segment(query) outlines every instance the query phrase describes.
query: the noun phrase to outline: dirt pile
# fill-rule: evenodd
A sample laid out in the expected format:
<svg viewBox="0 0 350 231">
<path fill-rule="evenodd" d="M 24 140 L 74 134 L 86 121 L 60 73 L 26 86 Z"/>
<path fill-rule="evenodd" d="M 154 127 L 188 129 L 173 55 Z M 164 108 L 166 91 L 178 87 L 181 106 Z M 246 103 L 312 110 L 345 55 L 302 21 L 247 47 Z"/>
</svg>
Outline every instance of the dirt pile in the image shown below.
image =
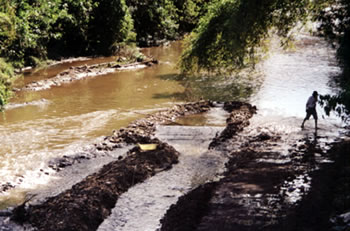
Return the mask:
<svg viewBox="0 0 350 231">
<path fill-rule="evenodd" d="M 255 114 L 257 110 L 255 106 L 252 106 L 251 104 L 240 102 L 235 101 L 231 102 L 225 102 L 224 107 L 225 110 L 230 113 L 230 115 L 226 122 L 227 123 L 226 127 L 222 133 L 217 137 L 215 137 L 209 146 L 209 148 L 213 148 L 220 145 L 221 144 L 227 140 L 231 138 L 239 132 L 243 130 L 243 128 L 249 125 L 249 119 Z"/>
<path fill-rule="evenodd" d="M 172 164 L 177 164 L 178 152 L 170 146 L 155 139 L 142 140 L 148 143 L 158 144 L 156 150 L 143 151 L 136 147 L 129 151 L 126 158 L 121 160 L 115 161 L 104 166 L 99 172 L 89 176 L 84 180 L 71 188 L 55 197 L 49 198 L 45 203 L 38 205 L 31 205 L 26 208 L 20 206 L 14 210 L 13 220 L 21 223 L 26 222 L 31 224 L 39 230 L 95 230 L 110 213 L 116 202 L 119 196 L 129 188 L 138 183 L 141 182 L 159 172 L 171 168 Z"/>
<path fill-rule="evenodd" d="M 105 152 L 112 151 L 125 145 L 126 144 L 130 144 L 145 143 L 154 133 L 157 124 L 163 124 L 172 123 L 177 118 L 183 116 L 205 112 L 210 110 L 211 104 L 209 101 L 199 101 L 201 102 L 196 102 L 176 105 L 172 108 L 149 115 L 144 118 L 135 121 L 131 123 L 126 127 L 113 132 L 113 135 L 105 137 L 103 142 L 96 144 L 91 148 L 85 152 L 70 156 L 65 156 L 51 160 L 49 163 L 49 167 L 56 171 L 60 171 L 67 167 L 86 160 L 97 158 Z M 7 189 L 9 186 L 3 186 Z"/>
<path fill-rule="evenodd" d="M 198 101 L 200 102 L 189 103 L 176 105 L 172 108 L 168 110 L 158 112 L 154 114 L 146 116 L 146 117 L 135 121 L 130 124 L 126 127 L 114 132 L 112 136 L 109 136 L 105 138 L 104 142 L 96 145 L 97 150 L 112 150 L 118 147 L 124 143 L 133 144 L 142 142 L 143 138 L 151 137 L 154 133 L 157 124 L 170 124 L 175 121 L 178 117 L 184 116 L 206 112 L 210 110 L 211 104 L 209 101 Z"/>
</svg>

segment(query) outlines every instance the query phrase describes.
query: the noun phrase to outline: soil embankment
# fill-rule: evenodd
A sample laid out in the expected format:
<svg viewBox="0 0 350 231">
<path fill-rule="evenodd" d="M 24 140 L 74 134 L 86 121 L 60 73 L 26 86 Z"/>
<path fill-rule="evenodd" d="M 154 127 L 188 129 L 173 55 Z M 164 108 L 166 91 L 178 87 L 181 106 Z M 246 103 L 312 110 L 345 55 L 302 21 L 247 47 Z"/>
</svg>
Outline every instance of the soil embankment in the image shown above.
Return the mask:
<svg viewBox="0 0 350 231">
<path fill-rule="evenodd" d="M 328 151 L 322 150 L 317 143 L 308 139 L 300 140 L 300 145 L 293 145 L 287 156 L 275 151 L 275 147 L 286 141 L 276 134 L 262 133 L 256 136 L 246 137 L 242 140 L 238 136 L 228 135 L 236 133 L 225 130 L 210 146 L 215 149 L 225 149 L 230 151 L 229 160 L 226 165 L 227 169 L 222 179 L 217 182 L 208 183 L 197 188 L 180 198 L 178 202 L 169 209 L 161 222 L 162 226 L 160 230 L 165 231 L 207 230 L 205 231 L 260 230 L 278 231 L 283 230 L 291 231 L 322 230 L 349 230 L 349 221 L 345 221 L 344 217 L 348 217 L 350 207 L 348 194 L 350 190 L 349 185 L 344 182 L 349 182 L 349 159 L 350 141 L 329 144 L 332 148 Z M 228 124 L 227 129 L 237 123 Z"/>
<path fill-rule="evenodd" d="M 136 184 L 161 171 L 170 169 L 173 164 L 177 163 L 178 153 L 175 149 L 157 139 L 151 138 L 157 124 L 161 124 L 172 123 L 177 117 L 204 112 L 210 110 L 210 102 L 204 101 L 199 102 L 177 105 L 170 109 L 153 114 L 132 123 L 127 127 L 114 132 L 112 136 L 106 137 L 104 142 L 95 145 L 96 150 L 103 152 L 111 151 L 127 144 L 156 144 L 156 150 L 143 151 L 138 147 L 131 149 L 127 154 L 125 158 L 120 157 L 119 160 L 106 165 L 97 173 L 90 175 L 70 189 L 48 199 L 43 203 L 36 205 L 28 205 L 24 204 L 16 208 L 13 212 L 12 220 L 21 223 L 28 223 L 41 230 L 95 230 L 98 226 L 109 214 L 119 196 L 129 188 Z M 80 156 L 66 156 L 56 160 L 50 164 L 53 169 L 60 171 L 67 167 L 74 165 L 77 159 L 87 159 Z M 88 158 L 98 158 L 97 156 L 91 157 Z"/>
<path fill-rule="evenodd" d="M 247 103 L 232 102 L 225 104 L 225 109 L 230 113 L 226 128 L 210 143 L 209 148 L 228 155 L 229 160 L 226 164 L 226 171 L 220 180 L 201 185 L 180 198 L 177 203 L 171 206 L 161 221 L 162 226 L 160 230 L 170 231 L 175 230 L 183 231 L 190 230 L 226 231 L 230 230 L 267 230 L 271 231 L 284 230 L 330 230 L 335 226 L 340 230 L 348 230 L 349 226 L 337 215 L 346 213 L 350 208 L 348 194 L 350 189 L 347 183 L 349 179 L 349 158 L 350 141 L 329 144 L 330 150 L 321 149 L 317 142 L 308 137 L 291 146 L 287 155 L 280 153 L 276 147 L 283 146 L 286 141 L 280 135 L 262 132 L 254 135 L 242 135 L 243 129 L 249 125 L 249 119 L 256 113 L 256 108 Z M 126 143 L 157 143 L 157 150 L 143 151 L 138 148 L 131 149 L 126 156 L 105 166 L 98 172 L 89 176 L 68 190 L 37 205 L 23 205 L 16 208 L 12 217 L 16 222 L 28 223 L 41 230 L 96 230 L 99 225 L 110 213 L 120 195 L 135 184 L 142 181 L 158 172 L 170 169 L 173 164 L 177 163 L 179 153 L 172 147 L 152 137 L 155 133 L 157 124 L 173 123 L 176 117 L 209 111 L 210 103 L 205 101 L 191 104 L 178 105 L 171 109 L 157 113 L 136 121 L 127 127 L 114 132 L 112 136 L 106 137 L 105 141 L 95 146 L 97 150 L 109 152 Z"/>
<path fill-rule="evenodd" d="M 20 222 L 28 222 L 39 230 L 95 230 L 105 218 L 109 215 L 119 196 L 121 194 L 134 185 L 145 180 L 158 172 L 171 168 L 172 164 L 177 163 L 178 154 L 176 150 L 166 144 L 162 143 L 155 139 L 143 139 L 143 142 L 157 144 L 157 149 L 149 151 L 142 151 L 137 147 L 129 151 L 123 160 L 115 161 L 104 166 L 99 172 L 89 176 L 81 182 L 75 185 L 70 189 L 62 193 L 55 197 L 49 198 L 44 204 L 31 206 L 25 209 L 19 206 L 15 211 L 13 219 Z"/>
</svg>

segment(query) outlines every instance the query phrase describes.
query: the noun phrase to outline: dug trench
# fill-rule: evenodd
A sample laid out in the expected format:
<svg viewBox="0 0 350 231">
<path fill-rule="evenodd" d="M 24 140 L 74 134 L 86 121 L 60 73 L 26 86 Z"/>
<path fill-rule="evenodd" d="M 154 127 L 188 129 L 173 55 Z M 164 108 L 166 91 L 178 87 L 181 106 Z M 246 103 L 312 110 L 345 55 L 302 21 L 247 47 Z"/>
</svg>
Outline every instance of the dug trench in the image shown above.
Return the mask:
<svg viewBox="0 0 350 231">
<path fill-rule="evenodd" d="M 179 153 L 173 148 L 155 138 L 151 138 L 157 124 L 164 124 L 173 123 L 176 118 L 183 116 L 205 112 L 209 110 L 212 102 L 205 101 L 176 105 L 172 108 L 162 111 L 156 113 L 135 121 L 125 128 L 113 132 L 113 135 L 106 137 L 103 142 L 94 145 L 90 153 L 73 156 L 65 156 L 52 161 L 48 165 L 59 173 L 67 168 L 72 167 L 79 162 L 87 161 L 124 146 L 132 145 L 136 146 L 130 150 L 123 156 L 119 156 L 118 160 L 112 162 L 104 166 L 97 172 L 88 176 L 80 182 L 74 185 L 69 189 L 55 196 L 49 198 L 42 203 L 31 203 L 31 201 L 27 201 L 13 210 L 11 219 L 20 224 L 24 224 L 26 228 L 29 224 L 39 230 L 96 230 L 99 225 L 110 213 L 120 195 L 134 185 L 143 181 L 161 171 L 167 170 L 171 168 L 173 164 L 177 163 Z M 139 144 L 155 144 L 157 149 L 147 151 L 141 150 L 140 147 L 134 145 Z"/>
<path fill-rule="evenodd" d="M 139 143 L 150 143 L 158 145 L 155 150 L 143 151 L 138 147 L 131 149 L 124 158 L 121 158 L 106 165 L 98 172 L 88 176 L 82 181 L 74 185 L 69 189 L 39 204 L 25 203 L 13 209 L 12 220 L 27 227 L 29 224 L 39 230 L 96 230 L 101 223 L 110 213 L 120 195 L 134 185 L 143 181 L 161 171 L 167 170 L 171 168 L 173 164 L 177 163 L 179 153 L 173 148 L 155 138 L 150 138 L 154 132 L 156 124 L 165 124 L 173 122 L 174 118 L 190 114 L 206 112 L 210 109 L 211 102 L 202 101 L 195 103 L 182 105 L 178 105 L 171 109 L 151 115 L 143 119 L 136 121 L 125 128 L 115 131 L 113 135 L 105 138 L 105 142 L 96 145 L 96 149 L 101 150 L 110 151 L 126 143 L 132 144 Z M 233 134 L 243 129 L 243 127 L 249 124 L 248 119 L 254 114 L 256 109 L 249 104 L 237 102 L 233 102 L 231 110 L 231 118 L 235 117 L 240 118 L 241 122 L 233 121 L 228 128 Z M 66 164 L 59 164 L 57 165 L 62 167 L 57 169 L 62 171 Z M 67 163 L 66 158 L 58 162 Z M 226 136 L 230 133 L 226 131 Z"/>
<path fill-rule="evenodd" d="M 271 150 L 283 142 L 282 138 L 276 134 L 261 133 L 255 136 L 245 137 L 243 143 L 240 135 L 244 128 L 249 125 L 249 119 L 256 113 L 256 108 L 246 103 L 233 102 L 225 104 L 224 108 L 230 113 L 226 127 L 221 134 L 214 138 L 208 148 L 228 153 L 229 160 L 226 165 L 226 171 L 219 181 L 203 184 L 180 198 L 177 203 L 171 206 L 161 221 L 162 226 L 160 230 L 300 230 L 328 230 L 331 225 L 328 218 L 346 212 L 349 208 L 348 188 L 341 190 L 339 181 L 333 181 L 334 176 L 344 181 L 348 180 L 348 165 L 339 163 L 349 163 L 346 153 L 350 146 L 349 142 L 343 141 L 327 152 L 323 151 L 308 139 L 302 140 L 290 150 L 290 155 L 286 158 Z M 151 115 L 115 132 L 100 144 L 95 145 L 95 149 L 107 152 L 129 143 L 157 143 L 157 150 L 143 151 L 136 147 L 130 150 L 126 156 L 106 165 L 99 171 L 89 176 L 71 188 L 39 204 L 23 204 L 13 211 L 12 220 L 24 224 L 30 224 L 38 230 L 96 230 L 101 222 L 109 215 L 120 195 L 134 185 L 141 182 L 159 172 L 170 169 L 178 160 L 179 153 L 172 147 L 152 137 L 158 124 L 172 124 L 177 117 L 209 111 L 211 102 L 200 102 L 191 104 L 178 105 L 171 109 Z M 321 153 L 323 157 L 328 157 L 337 163 L 317 169 L 316 153 Z M 291 203 L 295 191 L 303 199 L 296 203 Z M 306 184 L 294 185 L 296 180 L 302 181 Z M 340 166 L 343 171 L 334 171 L 339 170 Z M 305 220 L 306 213 L 309 218 Z M 308 214 L 312 210 L 312 215 Z M 333 206 L 337 203 L 338 207 Z"/>
<path fill-rule="evenodd" d="M 301 140 L 299 144 L 290 149 L 288 157 L 282 155 L 278 152 L 270 151 L 283 142 L 282 137 L 275 134 L 262 133 L 256 136 L 246 137 L 244 142 L 236 136 L 226 130 L 238 123 L 233 121 L 220 136 L 213 140 L 210 147 L 214 149 L 229 150 L 229 160 L 226 164 L 226 171 L 220 180 L 202 185 L 183 196 L 179 198 L 178 202 L 170 207 L 161 221 L 161 231 L 203 231 L 238 231 L 253 230 L 276 231 L 302 231 L 319 230 L 323 231 L 338 230 L 346 231 L 350 229 L 350 197 L 349 175 L 350 165 L 350 139 L 344 139 L 328 144 L 331 148 L 327 151 L 321 149 L 317 143 L 308 138 Z M 320 165 L 319 157 L 326 161 Z"/>
</svg>

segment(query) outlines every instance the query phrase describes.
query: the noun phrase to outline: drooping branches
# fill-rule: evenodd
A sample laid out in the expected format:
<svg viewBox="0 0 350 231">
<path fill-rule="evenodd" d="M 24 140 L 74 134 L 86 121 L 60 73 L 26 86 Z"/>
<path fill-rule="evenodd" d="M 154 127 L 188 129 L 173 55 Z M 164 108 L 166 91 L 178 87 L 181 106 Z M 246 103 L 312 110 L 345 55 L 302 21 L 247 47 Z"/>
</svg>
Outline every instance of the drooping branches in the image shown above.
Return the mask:
<svg viewBox="0 0 350 231">
<path fill-rule="evenodd" d="M 307 15 L 310 4 L 308 0 L 269 0 L 265 1 L 257 0 L 216 0 L 211 5 L 208 12 L 201 20 L 198 26 L 187 39 L 186 48 L 182 56 L 181 67 L 184 72 L 189 72 L 198 71 L 202 69 L 209 70 L 236 70 L 255 62 L 255 50 L 260 47 L 261 43 L 267 36 L 271 28 L 275 28 L 280 35 L 287 36 L 289 31 L 299 21 L 304 19 Z"/>
</svg>

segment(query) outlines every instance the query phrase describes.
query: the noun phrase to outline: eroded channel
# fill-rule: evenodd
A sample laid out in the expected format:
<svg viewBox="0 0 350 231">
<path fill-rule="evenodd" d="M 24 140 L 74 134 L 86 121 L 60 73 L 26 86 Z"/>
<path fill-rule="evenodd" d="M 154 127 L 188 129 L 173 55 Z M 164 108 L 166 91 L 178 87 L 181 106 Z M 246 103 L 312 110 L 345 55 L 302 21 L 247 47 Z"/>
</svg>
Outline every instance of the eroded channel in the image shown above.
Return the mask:
<svg viewBox="0 0 350 231">
<path fill-rule="evenodd" d="M 240 228 L 245 227 L 248 231 L 252 225 L 275 224 L 279 218 L 274 215 L 282 211 L 281 194 L 285 203 L 295 204 L 310 188 L 310 171 L 330 162 L 324 154 L 333 140 L 344 138 L 341 133 L 342 123 L 336 116 L 324 117 L 321 108 L 318 108 L 320 119 L 318 134 L 314 133 L 312 120 L 308 122 L 305 130 L 301 130 L 300 125 L 304 115 L 305 101 L 314 89 L 321 94 L 333 93 L 333 89 L 328 85 L 330 78 L 340 70 L 335 64 L 334 51 L 322 40 L 305 35 L 300 37 L 297 51 L 291 52 L 275 51 L 261 67 L 264 77 L 264 81 L 259 91 L 250 98 L 245 98 L 258 107 L 257 114 L 250 121 L 250 125 L 241 132 L 223 142 L 214 149 L 208 149 L 209 142 L 222 130 L 227 116 L 220 107 L 213 108 L 210 114 L 187 117 L 175 122 L 173 126 L 158 126 L 155 136 L 173 146 L 181 153 L 179 163 L 169 171 L 159 173 L 145 182 L 132 187 L 129 191 L 121 195 L 110 217 L 106 219 L 98 230 L 155 230 L 160 228 L 160 221 L 170 206 L 177 203 L 178 199 L 198 186 L 207 182 L 220 181 L 226 161 L 235 154 L 246 152 L 250 148 L 250 154 L 259 153 L 250 158 L 247 166 L 264 166 L 268 169 L 291 168 L 293 173 L 288 172 L 285 178 L 278 178 L 277 183 L 269 186 L 272 191 L 262 192 L 259 184 L 265 182 L 238 182 L 233 189 L 238 191 L 225 194 L 225 189 L 214 196 L 210 203 L 217 205 L 227 200 L 239 207 L 242 217 L 231 220 Z M 129 104 L 130 100 L 123 101 L 120 106 L 113 101 L 120 98 L 117 93 L 107 98 L 109 102 L 103 102 L 97 107 L 93 104 L 87 106 L 92 112 L 85 113 L 86 109 L 77 102 L 73 101 L 78 120 L 82 119 L 79 114 L 88 115 L 104 124 L 97 127 L 105 127 L 89 138 L 89 134 L 97 128 L 93 126 L 89 132 L 84 131 L 83 136 L 88 136 L 84 143 L 86 144 L 106 133 L 105 129 L 118 128 L 117 121 L 127 122 L 153 111 L 162 109 L 175 101 L 181 100 L 189 91 L 179 84 L 174 89 L 178 87 L 183 91 L 152 92 L 150 101 L 144 105 L 139 105 L 126 109 L 122 105 Z M 155 89 L 161 89 L 160 85 L 145 77 L 147 83 L 137 85 L 139 71 L 137 71 L 135 81 L 120 90 L 129 91 L 136 86 L 136 92 L 132 91 L 127 96 L 138 102 L 145 96 L 136 94 L 150 87 L 149 82 L 152 82 Z M 164 70 L 171 62 L 165 59 L 158 73 L 159 79 L 167 84 L 177 78 Z M 306 144 L 313 144 L 318 151 L 313 153 L 313 165 L 298 161 L 305 154 Z M 203 221 L 208 223 L 197 224 L 200 230 L 209 230 L 215 222 L 209 216 Z M 56 113 L 61 113 L 69 109 L 64 107 L 56 108 L 54 115 L 46 114 L 44 118 L 58 118 Z M 48 155 L 41 163 L 58 156 L 62 149 L 54 150 L 53 155 Z M 31 150 L 41 159 L 49 146 L 45 146 L 46 150 L 39 152 L 35 149 Z M 6 133 L 7 140 L 11 141 L 9 150 L 15 150 L 15 145 L 9 137 L 13 133 Z M 133 116 L 123 119 L 118 116 L 124 113 Z M 51 104 L 57 104 L 54 97 L 50 99 L 45 98 Z M 170 54 L 161 50 L 156 50 L 165 57 Z M 13 120 L 18 123 L 18 130 L 21 130 L 20 118 Z M 93 81 L 95 87 L 100 84 L 96 77 Z M 105 122 L 98 116 L 102 116 L 108 112 Z M 93 94 L 89 99 L 99 98 L 98 94 Z M 275 213 L 264 217 L 270 209 Z M 5 126 L 14 126 L 12 122 L 8 123 L 4 122 Z M 82 134 L 77 133 L 76 140 L 80 140 Z M 38 179 L 35 170 L 32 179 Z M 8 178 L 16 175 L 6 172 Z M 40 100 L 40 96 L 33 96 L 34 100 Z M 51 139 L 46 136 L 46 140 L 50 145 Z M 9 122 L 14 119 L 7 114 Z M 113 77 L 106 75 L 104 80 Z M 80 142 L 71 144 L 81 146 Z M 32 127 L 36 134 L 39 130 Z M 42 125 L 40 120 L 33 120 Z M 22 156 L 26 156 L 26 148 Z M 53 131 L 54 137 L 58 133 Z M 73 129 L 71 134 L 77 131 Z"/>
</svg>

